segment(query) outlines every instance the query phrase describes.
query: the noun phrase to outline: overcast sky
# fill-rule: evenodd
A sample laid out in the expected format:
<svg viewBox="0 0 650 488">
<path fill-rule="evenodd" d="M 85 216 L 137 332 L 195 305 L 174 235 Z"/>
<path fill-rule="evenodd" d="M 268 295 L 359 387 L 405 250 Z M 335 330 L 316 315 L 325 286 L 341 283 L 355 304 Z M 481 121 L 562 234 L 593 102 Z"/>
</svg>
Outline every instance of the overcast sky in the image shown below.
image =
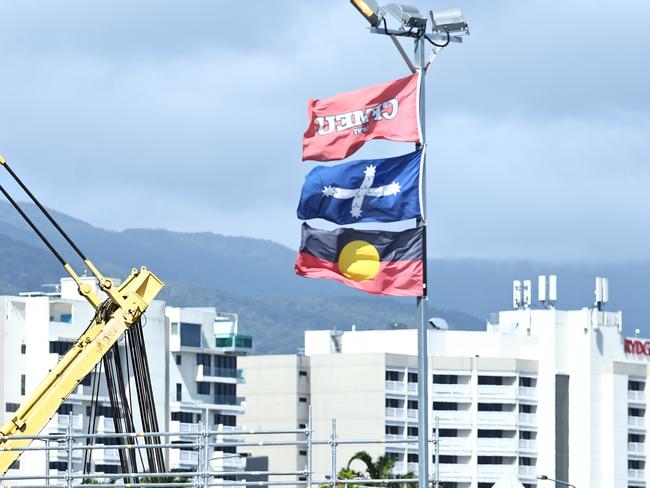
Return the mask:
<svg viewBox="0 0 650 488">
<path fill-rule="evenodd" d="M 296 248 L 300 225 L 294 214 L 303 177 L 315 164 L 301 162 L 301 139 L 307 123 L 305 102 L 407 75 L 408 71 L 388 38 L 368 34 L 365 21 L 346 0 L 229 2 L 221 1 L 0 1 L 0 151 L 46 205 L 104 228 L 157 227 L 185 231 L 205 231 L 265 238 Z M 648 62 L 650 3 L 637 0 L 444 1 L 412 2 L 421 8 L 462 6 L 472 32 L 462 45 L 451 45 L 438 57 L 427 78 L 428 191 L 430 255 L 445 257 L 513 257 L 550 260 L 621 260 L 650 258 L 650 164 L 650 66 Z M 411 152 L 410 144 L 372 141 L 354 156 L 379 157 Z"/>
</svg>

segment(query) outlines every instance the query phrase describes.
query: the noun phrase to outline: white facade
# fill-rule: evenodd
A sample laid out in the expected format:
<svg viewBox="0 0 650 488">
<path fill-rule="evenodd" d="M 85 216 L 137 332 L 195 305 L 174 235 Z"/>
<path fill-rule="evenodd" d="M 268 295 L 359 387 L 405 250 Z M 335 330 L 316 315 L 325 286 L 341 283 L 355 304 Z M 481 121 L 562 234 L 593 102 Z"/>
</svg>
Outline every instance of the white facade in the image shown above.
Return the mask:
<svg viewBox="0 0 650 488">
<path fill-rule="evenodd" d="M 621 314 L 589 308 L 567 312 L 545 307 L 538 309 L 523 308 L 494 314 L 484 331 L 429 330 L 429 415 L 431 428 L 440 423 L 440 478 L 447 487 L 488 488 L 507 472 L 516 475 L 525 486 L 537 486 L 539 474 L 594 488 L 647 486 L 646 395 L 650 341 L 625 339 L 621 331 Z M 369 438 L 414 439 L 417 434 L 417 330 L 329 331 L 306 331 L 305 353 L 309 360 L 310 400 L 313 408 L 315 436 L 328 438 L 330 417 L 337 418 L 337 436 L 342 439 Z M 388 445 L 384 449 L 396 457 L 396 472 L 417 471 L 417 445 Z M 314 455 L 315 476 L 321 479 L 330 471 L 326 448 Z M 344 467 L 355 449 L 340 449 L 337 469 Z M 373 455 L 383 454 L 383 448 L 362 446 Z"/>
<path fill-rule="evenodd" d="M 148 308 L 143 328 L 159 426 L 161 430 L 182 432 L 186 429 L 198 430 L 198 415 L 207 415 L 210 428 L 232 431 L 237 423 L 235 417 L 243 412 L 243 404 L 236 394 L 236 388 L 243 380 L 236 367 L 236 355 L 245 353 L 251 346 L 251 338 L 238 347 L 236 339 L 247 338 L 237 334 L 237 315 L 221 314 L 212 309 L 190 309 L 166 307 L 164 301 L 154 300 Z M 70 278 L 63 278 L 55 293 L 26 293 L 19 296 L 0 296 L 0 419 L 4 424 L 82 333 L 92 319 L 95 310 L 78 294 L 76 285 Z M 70 422 L 75 433 L 87 433 L 92 401 L 91 374 L 64 402 L 42 433 L 65 433 Z M 67 453 L 54 451 L 47 462 L 45 452 L 25 452 L 8 474 L 14 476 L 64 472 L 67 466 Z M 104 374 L 101 373 L 95 431 L 102 433 L 115 432 Z M 116 449 L 93 450 L 92 467 L 94 472 L 119 473 L 119 457 Z M 199 325 L 201 341 L 198 348 L 181 345 L 181 336 L 174 333 L 180 322 Z M 197 452 L 171 450 L 167 466 L 172 469 L 188 467 Z M 212 466 L 216 470 L 241 468 L 243 461 L 237 456 L 214 455 Z M 216 403 L 214 394 L 203 395 L 198 392 L 198 383 L 207 383 L 212 393 L 215 384 L 229 384 L 227 395 L 220 397 L 221 403 Z M 77 451 L 73 460 L 76 469 L 82 465 L 82 451 Z M 84 278 L 101 297 L 94 279 Z M 181 384 L 182 400 L 176 401 L 176 387 Z M 205 356 L 209 357 L 211 368 L 204 368 Z M 187 414 L 193 414 L 192 422 L 185 422 Z M 139 426 L 137 407 L 133 413 Z M 182 357 L 182 365 L 176 363 L 178 357 Z M 224 347 L 216 347 L 219 340 Z"/>
</svg>

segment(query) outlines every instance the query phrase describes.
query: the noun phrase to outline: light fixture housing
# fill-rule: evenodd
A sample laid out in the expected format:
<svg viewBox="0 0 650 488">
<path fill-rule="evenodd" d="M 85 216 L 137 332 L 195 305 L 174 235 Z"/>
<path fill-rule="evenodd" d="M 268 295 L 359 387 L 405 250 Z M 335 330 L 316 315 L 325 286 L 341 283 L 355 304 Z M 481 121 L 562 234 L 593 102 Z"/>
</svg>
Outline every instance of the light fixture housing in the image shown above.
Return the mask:
<svg viewBox="0 0 650 488">
<path fill-rule="evenodd" d="M 383 6 L 384 10 L 389 13 L 398 20 L 403 28 L 411 29 L 412 28 L 422 29 L 426 28 L 427 18 L 420 13 L 418 9 L 412 6 L 394 3 Z"/>
<path fill-rule="evenodd" d="M 372 27 L 378 27 L 380 24 L 384 16 L 384 11 L 380 8 L 375 0 L 350 0 L 350 2 L 364 17 L 368 21 Z"/>
<path fill-rule="evenodd" d="M 430 15 L 432 23 L 432 29 L 434 33 L 464 33 L 468 32 L 468 25 L 464 18 L 460 9 L 454 8 L 450 9 L 435 11 L 430 11 Z"/>
</svg>

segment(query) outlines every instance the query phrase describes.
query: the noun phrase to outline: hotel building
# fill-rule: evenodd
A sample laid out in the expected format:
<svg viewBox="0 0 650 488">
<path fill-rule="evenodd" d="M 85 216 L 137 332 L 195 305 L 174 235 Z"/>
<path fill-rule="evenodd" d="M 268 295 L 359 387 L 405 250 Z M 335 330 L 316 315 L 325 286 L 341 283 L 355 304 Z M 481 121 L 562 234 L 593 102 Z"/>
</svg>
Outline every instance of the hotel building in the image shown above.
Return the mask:
<svg viewBox="0 0 650 488">
<path fill-rule="evenodd" d="M 537 478 L 542 475 L 593 488 L 647 487 L 646 394 L 650 341 L 623 337 L 621 312 L 605 311 L 602 296 L 593 307 L 565 311 L 556 309 L 553 301 L 544 300 L 536 306 L 516 300 L 514 309 L 491 314 L 484 331 L 462 331 L 433 328 L 428 331 L 429 362 L 427 407 L 432 437 L 439 436 L 439 478 L 446 488 L 489 488 L 504 475 L 513 474 L 527 487 L 546 485 Z M 331 331 L 306 331 L 305 336 L 305 356 L 300 367 L 310 376 L 308 401 L 312 406 L 315 438 L 329 439 L 332 418 L 336 418 L 338 439 L 416 439 L 418 403 L 417 391 L 416 330 Z M 344 467 L 351 456 L 362 448 L 374 456 L 389 452 L 395 459 L 395 473 L 417 472 L 417 443 L 388 445 L 338 446 L 337 469 Z M 314 475 L 320 480 L 330 472 L 329 446 L 314 448 Z M 250 404 L 245 416 L 255 416 L 263 426 L 264 402 Z M 248 357 L 245 362 L 263 370 L 273 357 Z M 246 394 L 252 396 L 257 385 L 249 381 Z M 435 476 L 434 456 L 431 448 L 431 474 Z M 300 401 L 296 393 L 288 392 L 291 401 Z M 277 462 L 269 453 L 270 470 Z"/>
</svg>

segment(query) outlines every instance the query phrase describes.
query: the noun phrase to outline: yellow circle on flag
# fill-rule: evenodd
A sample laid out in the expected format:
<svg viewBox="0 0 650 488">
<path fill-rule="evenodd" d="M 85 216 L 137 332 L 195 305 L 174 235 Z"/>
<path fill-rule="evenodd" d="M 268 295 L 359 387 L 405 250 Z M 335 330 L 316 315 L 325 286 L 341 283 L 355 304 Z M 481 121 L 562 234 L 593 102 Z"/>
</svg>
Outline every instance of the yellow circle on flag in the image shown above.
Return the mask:
<svg viewBox="0 0 650 488">
<path fill-rule="evenodd" d="M 338 263 L 339 270 L 341 274 L 350 279 L 357 281 L 371 280 L 378 274 L 380 267 L 379 251 L 367 241 L 355 240 L 345 245 L 340 253 Z"/>
</svg>

